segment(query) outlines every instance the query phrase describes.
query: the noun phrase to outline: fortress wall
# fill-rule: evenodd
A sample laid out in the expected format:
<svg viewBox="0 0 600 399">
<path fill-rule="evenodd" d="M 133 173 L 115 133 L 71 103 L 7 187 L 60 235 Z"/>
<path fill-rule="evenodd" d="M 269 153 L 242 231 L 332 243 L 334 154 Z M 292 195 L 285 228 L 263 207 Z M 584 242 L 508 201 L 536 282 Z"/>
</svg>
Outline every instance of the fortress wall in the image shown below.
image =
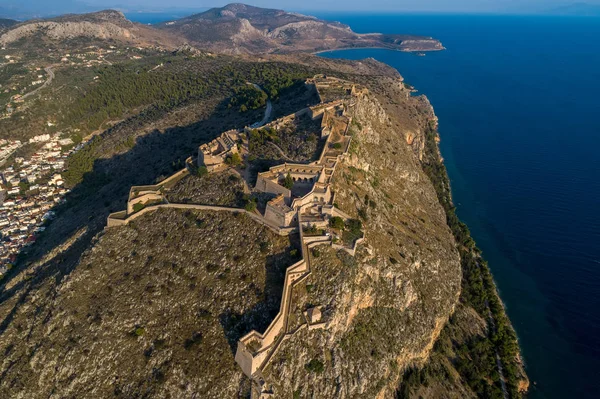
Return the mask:
<svg viewBox="0 0 600 399">
<path fill-rule="evenodd" d="M 109 214 L 107 221 L 107 228 L 111 227 L 120 226 L 126 224 L 127 211 L 118 211 L 120 212 L 116 212 Z"/>
<path fill-rule="evenodd" d="M 134 213 L 134 205 L 140 203 L 144 204 L 150 201 L 158 201 L 162 202 L 164 199 L 163 195 L 159 193 L 154 193 L 150 192 L 137 197 L 127 202 L 127 213 L 130 214 Z"/>
<path fill-rule="evenodd" d="M 267 220 L 271 221 L 277 225 L 280 226 L 288 226 L 285 222 L 285 213 L 279 209 L 273 206 L 269 203 L 267 203 L 264 216 Z"/>
<path fill-rule="evenodd" d="M 156 185 L 146 185 L 144 186 L 132 186 L 129 193 L 128 200 L 129 201 L 138 197 L 141 195 L 148 193 L 155 193 L 159 191 L 160 190 L 160 186 Z"/>
<path fill-rule="evenodd" d="M 348 219 L 354 219 L 351 216 L 335 207 L 334 206 L 332 213 L 333 216 L 337 216 L 347 220 Z"/>
<path fill-rule="evenodd" d="M 295 173 L 316 173 L 320 172 L 323 168 L 321 165 L 309 164 L 285 163 L 280 165 L 274 166 L 269 169 L 269 172 L 274 173 L 288 173 L 286 172 Z"/>
<path fill-rule="evenodd" d="M 277 337 L 281 332 L 287 320 L 287 311 L 289 303 L 291 299 L 291 288 L 294 281 L 300 277 L 300 272 L 305 272 L 307 267 L 303 253 L 303 259 L 290 267 L 286 271 L 282 296 L 282 300 L 279 313 L 267 329 L 263 335 L 263 348 L 272 345 Z"/>
<path fill-rule="evenodd" d="M 199 210 L 226 211 L 236 213 L 244 213 L 256 221 L 262 224 L 281 236 L 287 236 L 296 230 L 296 227 L 281 228 L 277 225 L 261 216 L 254 213 L 249 212 L 244 209 L 218 206 L 201 205 L 193 204 L 179 204 L 169 203 L 167 204 L 160 204 L 148 206 L 138 212 L 130 215 L 123 219 L 118 219 L 127 211 L 122 211 L 111 214 L 107 222 L 107 227 L 110 227 L 124 225 L 149 212 L 162 208 L 188 209 Z M 111 215 L 114 217 L 111 219 Z"/>
<path fill-rule="evenodd" d="M 312 203 L 323 202 L 328 203 L 331 198 L 331 191 L 329 185 L 324 193 L 315 192 L 315 189 L 312 190 L 303 197 L 294 199 L 292 203 L 292 208 L 297 208 L 295 207 L 307 205 Z M 317 201 L 314 201 L 316 197 Z"/>
<path fill-rule="evenodd" d="M 328 243 L 331 241 L 331 237 L 323 236 L 308 236 L 310 237 L 305 237 L 305 239 L 304 240 L 307 245 L 313 243 Z"/>
<path fill-rule="evenodd" d="M 159 186 L 168 189 L 172 188 L 174 185 L 190 173 L 188 169 L 186 168 L 185 168 L 181 170 L 162 181 L 157 184 Z"/>
</svg>

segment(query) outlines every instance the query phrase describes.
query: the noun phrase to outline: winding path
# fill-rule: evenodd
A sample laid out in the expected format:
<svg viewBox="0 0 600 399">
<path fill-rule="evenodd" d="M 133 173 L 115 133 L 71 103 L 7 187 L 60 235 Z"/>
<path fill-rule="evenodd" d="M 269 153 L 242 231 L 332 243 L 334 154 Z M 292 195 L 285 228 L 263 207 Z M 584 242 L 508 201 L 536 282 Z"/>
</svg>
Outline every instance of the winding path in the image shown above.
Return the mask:
<svg viewBox="0 0 600 399">
<path fill-rule="evenodd" d="M 276 149 L 285 160 L 292 162 L 296 162 L 295 160 L 286 155 L 284 151 L 276 144 L 270 141 L 266 142 Z"/>
<path fill-rule="evenodd" d="M 43 85 L 28 93 L 27 93 L 21 97 L 21 99 L 25 99 L 35 94 L 40 90 L 46 87 L 51 83 L 55 76 L 53 71 L 52 66 L 51 66 L 44 68 L 44 69 L 48 75 L 48 79 L 45 81 Z"/>
<path fill-rule="evenodd" d="M 262 120 L 251 125 L 250 127 L 254 129 L 262 126 L 268 122 L 271 117 L 273 106 L 272 108 L 272 103 L 270 99 L 267 98 L 266 109 Z M 258 85 L 254 83 L 248 82 L 247 83 L 251 85 L 258 90 L 266 94 L 266 92 Z"/>
</svg>

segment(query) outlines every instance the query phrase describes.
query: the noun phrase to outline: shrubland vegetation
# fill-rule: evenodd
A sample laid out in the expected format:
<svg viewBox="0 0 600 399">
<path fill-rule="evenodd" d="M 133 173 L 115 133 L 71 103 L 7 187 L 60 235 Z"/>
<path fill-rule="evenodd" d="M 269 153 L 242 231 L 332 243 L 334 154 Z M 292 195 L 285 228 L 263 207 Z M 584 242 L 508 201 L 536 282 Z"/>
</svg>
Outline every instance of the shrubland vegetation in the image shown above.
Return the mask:
<svg viewBox="0 0 600 399">
<path fill-rule="evenodd" d="M 241 178 L 236 174 L 230 171 L 222 171 L 200 176 L 191 175 L 187 176 L 177 183 L 172 189 L 167 192 L 167 198 L 170 202 L 177 203 L 190 203 L 206 205 L 212 205 L 238 207 L 243 206 L 243 184 Z"/>
<path fill-rule="evenodd" d="M 98 82 L 92 85 L 81 99 L 73 104 L 64 122 L 68 124 L 78 125 L 82 131 L 89 131 L 97 128 L 111 119 L 118 119 L 140 107 L 144 108 L 132 118 L 137 120 L 136 124 L 158 119 L 175 108 L 207 98 L 233 98 L 240 87 L 254 89 L 245 82 L 253 80 L 280 93 L 297 81 L 302 81 L 314 72 L 303 66 L 280 63 L 268 63 L 226 62 L 231 60 L 226 57 L 199 59 L 174 56 L 165 61 L 165 67 L 152 71 L 141 70 L 137 64 L 133 63 L 104 67 L 100 72 Z M 84 175 L 92 170 L 95 161 L 98 157 L 107 155 L 105 146 L 99 144 L 108 136 L 115 133 L 111 128 L 101 135 L 95 138 L 80 151 L 72 155 L 68 162 L 68 170 L 65 174 L 65 181 L 70 187 L 82 181 Z M 135 141 L 131 136 L 112 146 L 114 152 L 122 152 L 130 149 L 135 145 Z"/>
<path fill-rule="evenodd" d="M 229 105 L 231 107 L 239 107 L 240 112 L 247 112 L 245 111 L 261 108 L 266 105 L 266 102 L 268 98 L 267 94 L 251 85 L 245 85 L 247 86 L 236 87 L 234 90 L 234 94 L 230 100 Z"/>
<path fill-rule="evenodd" d="M 294 119 L 288 123 L 276 129 L 272 127 L 265 127 L 257 129 L 251 129 L 249 137 L 249 148 L 251 156 L 251 161 L 256 160 L 270 160 L 304 162 L 315 160 L 324 144 L 324 140 L 319 139 L 317 135 L 320 129 L 320 120 L 313 121 L 309 116 L 301 116 Z"/>
<path fill-rule="evenodd" d="M 490 270 L 471 236 L 467 226 L 459 220 L 452 202 L 448 177 L 445 166 L 438 156 L 435 125 L 429 124 L 426 133 L 426 156 L 423 162 L 423 168 L 435 187 L 440 202 L 444 208 L 448 223 L 458 244 L 463 274 L 460 301 L 461 305 L 475 309 L 482 319 L 488 321 L 487 335 L 476 335 L 460 340 L 454 338 L 459 328 L 453 316 L 443 330 L 434 347 L 433 359 L 440 355 L 449 360 L 472 391 L 480 397 L 493 398 L 504 398 L 496 361 L 496 353 L 500 358 L 509 398 L 521 398 L 518 388 L 520 371 L 517 363 L 519 348 L 516 335 L 509 321 L 497 292 Z M 419 386 L 427 383 L 428 378 L 439 379 L 448 378 L 449 373 L 438 363 L 430 361 L 421 370 L 411 369 L 405 373 L 399 392 L 399 398 L 409 398 L 411 392 Z M 448 374 L 444 377 L 439 375 L 440 372 Z"/>
</svg>

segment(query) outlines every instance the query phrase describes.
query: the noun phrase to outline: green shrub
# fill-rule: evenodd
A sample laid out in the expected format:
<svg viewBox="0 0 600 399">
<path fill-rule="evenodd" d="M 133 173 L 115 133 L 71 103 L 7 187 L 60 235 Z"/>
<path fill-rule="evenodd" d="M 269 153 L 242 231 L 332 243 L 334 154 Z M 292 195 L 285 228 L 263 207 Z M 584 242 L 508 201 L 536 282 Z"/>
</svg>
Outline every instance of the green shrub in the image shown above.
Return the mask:
<svg viewBox="0 0 600 399">
<path fill-rule="evenodd" d="M 323 372 L 324 370 L 324 366 L 323 362 L 318 359 L 312 359 L 305 365 L 305 369 L 310 372 L 313 372 L 319 374 Z"/>
<path fill-rule="evenodd" d="M 234 166 L 234 167 L 240 165 L 242 160 L 241 159 L 240 155 L 238 153 L 235 153 L 231 154 L 226 157 L 225 162 L 227 165 Z"/>
<path fill-rule="evenodd" d="M 141 202 L 138 202 L 133 205 L 133 210 L 134 212 L 138 212 L 144 208 L 145 206 L 145 204 Z"/>
<path fill-rule="evenodd" d="M 362 230 L 362 223 L 360 220 L 356 219 L 350 219 L 346 222 L 346 226 L 349 231 L 356 235 L 360 235 L 360 234 Z"/>
<path fill-rule="evenodd" d="M 341 217 L 335 216 L 329 220 L 329 226 L 335 229 L 344 229 L 345 225 L 344 221 Z"/>
<path fill-rule="evenodd" d="M 293 180 L 293 179 L 289 172 L 288 173 L 284 180 L 283 186 L 288 189 L 290 189 L 292 188 L 294 183 Z"/>
<path fill-rule="evenodd" d="M 250 212 L 254 212 L 257 208 L 257 204 L 255 200 L 253 199 L 251 199 L 247 201 L 244 207 L 246 211 Z"/>
<path fill-rule="evenodd" d="M 196 174 L 198 177 L 202 177 L 208 174 L 209 172 L 206 166 L 201 166 L 197 168 Z"/>
</svg>

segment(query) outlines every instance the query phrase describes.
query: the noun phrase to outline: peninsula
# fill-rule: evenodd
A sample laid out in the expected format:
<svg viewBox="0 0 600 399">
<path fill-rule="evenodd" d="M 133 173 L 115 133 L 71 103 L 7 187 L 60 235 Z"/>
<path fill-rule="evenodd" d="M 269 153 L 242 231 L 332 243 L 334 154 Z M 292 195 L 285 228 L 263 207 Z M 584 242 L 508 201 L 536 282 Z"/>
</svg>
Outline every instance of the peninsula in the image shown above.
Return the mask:
<svg viewBox="0 0 600 399">
<path fill-rule="evenodd" d="M 0 290 L 1 397 L 41 398 L 54 395 L 80 397 L 326 398 L 521 397 L 529 385 L 520 358 L 519 347 L 488 268 L 467 229 L 455 216 L 448 179 L 438 147 L 437 118 L 426 96 L 416 96 L 396 70 L 372 59 L 357 61 L 325 59 L 310 53 L 321 48 L 336 48 L 370 40 L 344 26 L 286 12 L 235 4 L 155 27 L 140 27 L 113 11 L 13 25 L 0 36 L 7 62 L 16 72 L 2 78 L 21 91 L 1 98 L 10 105 L 0 122 L 0 133 L 13 141 L 4 161 L 13 178 L 23 175 L 21 185 L 6 187 L 2 233 L 18 249 L 4 257 Z M 38 91 L 19 76 L 41 74 L 52 71 Z M 53 204 L 50 216 L 39 221 L 37 197 Z M 384 42 L 408 51 L 411 38 Z M 441 47 L 418 37 L 422 46 Z"/>
</svg>

